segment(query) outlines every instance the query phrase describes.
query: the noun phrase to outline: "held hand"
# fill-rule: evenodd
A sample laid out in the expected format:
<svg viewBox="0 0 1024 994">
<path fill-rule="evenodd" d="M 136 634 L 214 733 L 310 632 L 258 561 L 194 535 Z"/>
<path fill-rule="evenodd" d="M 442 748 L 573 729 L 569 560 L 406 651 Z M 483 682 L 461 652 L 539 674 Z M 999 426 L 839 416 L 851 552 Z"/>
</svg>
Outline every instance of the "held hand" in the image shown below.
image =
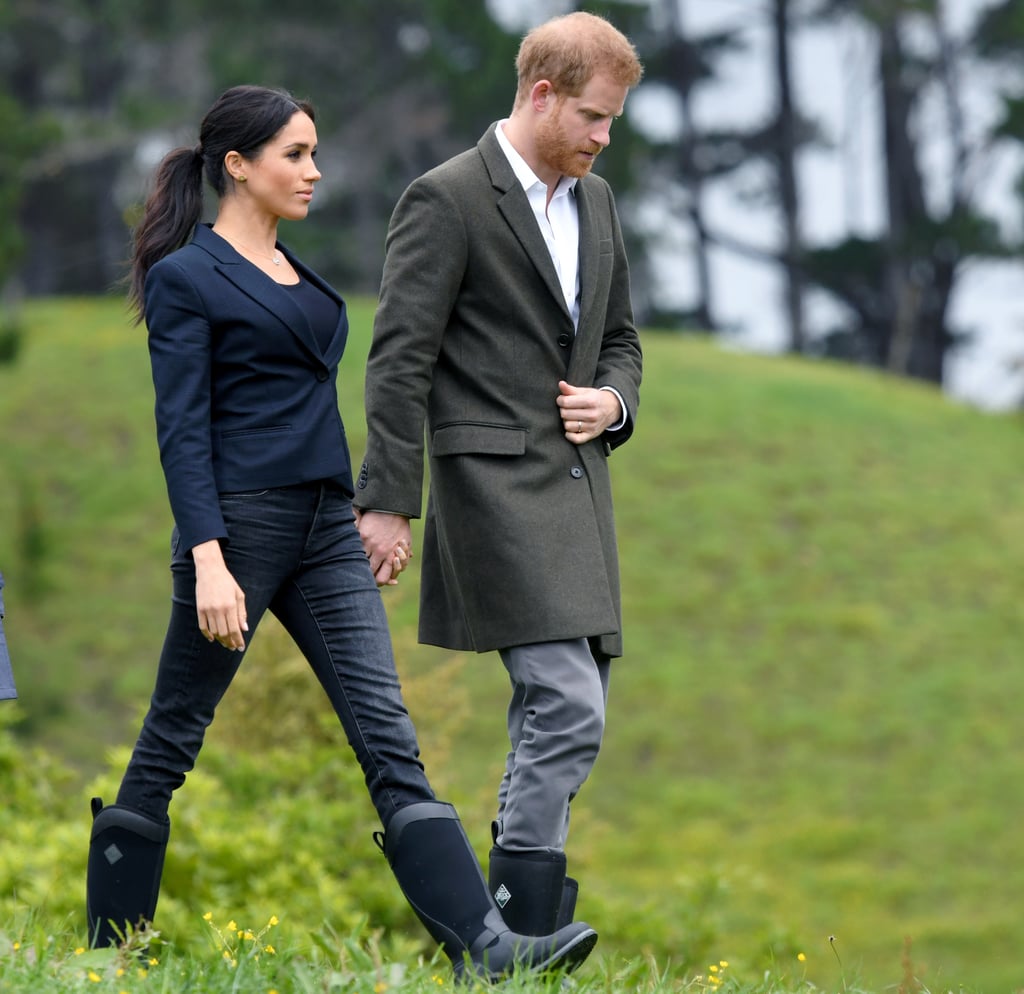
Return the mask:
<svg viewBox="0 0 1024 994">
<path fill-rule="evenodd" d="M 357 510 L 357 525 L 377 586 L 397 585 L 399 575 L 407 566 L 412 557 L 411 527 L 408 518 L 401 515 L 369 510 L 361 512 Z"/>
<path fill-rule="evenodd" d="M 241 651 L 246 647 L 243 633 L 248 631 L 244 593 L 228 570 L 218 541 L 212 540 L 194 547 L 192 551 L 196 570 L 196 601 L 198 626 L 206 639 L 211 642 L 216 641 L 227 649 Z"/>
<path fill-rule="evenodd" d="M 579 445 L 599 437 L 609 427 L 618 423 L 622 417 L 621 405 L 614 391 L 587 387 L 575 387 L 564 381 L 559 381 L 560 393 L 556 401 L 559 407 L 566 439 L 574 444 Z"/>
</svg>

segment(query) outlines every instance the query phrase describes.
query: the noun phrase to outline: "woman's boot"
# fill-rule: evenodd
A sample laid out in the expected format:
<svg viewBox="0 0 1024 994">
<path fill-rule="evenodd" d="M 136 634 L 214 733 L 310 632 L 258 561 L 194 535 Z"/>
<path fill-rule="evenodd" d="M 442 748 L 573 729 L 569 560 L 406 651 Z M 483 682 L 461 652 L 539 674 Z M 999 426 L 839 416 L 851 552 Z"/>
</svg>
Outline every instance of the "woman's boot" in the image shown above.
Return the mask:
<svg viewBox="0 0 1024 994">
<path fill-rule="evenodd" d="M 421 802 L 399 809 L 389 822 L 384 833 L 375 835 L 405 896 L 431 936 L 444 947 L 458 977 L 467 970 L 485 980 L 497 980 L 514 972 L 571 971 L 581 964 L 597 942 L 597 933 L 585 923 L 574 923 L 551 934 L 529 937 L 510 931 L 488 891 L 479 863 L 452 805 L 439 802 Z"/>
<path fill-rule="evenodd" d="M 161 823 L 129 807 L 114 805 L 104 807 L 100 798 L 92 798 L 93 821 L 87 871 L 87 914 L 90 946 L 103 947 L 120 942 L 128 927 L 138 928 L 141 924 L 151 922 L 155 913 L 170 826 L 169 819 Z"/>
</svg>

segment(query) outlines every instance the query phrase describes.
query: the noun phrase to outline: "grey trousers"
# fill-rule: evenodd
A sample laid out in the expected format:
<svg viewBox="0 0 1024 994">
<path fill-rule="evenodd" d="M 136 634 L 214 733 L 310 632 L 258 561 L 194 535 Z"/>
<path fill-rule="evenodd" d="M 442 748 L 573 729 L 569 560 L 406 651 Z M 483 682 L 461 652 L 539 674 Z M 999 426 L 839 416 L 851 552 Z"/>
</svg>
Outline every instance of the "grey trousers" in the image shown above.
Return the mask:
<svg viewBox="0 0 1024 994">
<path fill-rule="evenodd" d="M 513 647 L 499 652 L 511 680 L 511 695 L 507 717 L 510 748 L 498 795 L 497 846 L 510 851 L 563 851 L 568 833 L 570 804 L 591 771 L 599 751 L 604 729 L 610 667 L 608 658 L 595 659 L 586 638 Z"/>
<path fill-rule="evenodd" d="M 2 573 L 0 575 L 0 700 L 7 699 L 13 699 L 17 697 L 3 625 L 4 609 L 2 589 L 4 584 Z"/>
</svg>

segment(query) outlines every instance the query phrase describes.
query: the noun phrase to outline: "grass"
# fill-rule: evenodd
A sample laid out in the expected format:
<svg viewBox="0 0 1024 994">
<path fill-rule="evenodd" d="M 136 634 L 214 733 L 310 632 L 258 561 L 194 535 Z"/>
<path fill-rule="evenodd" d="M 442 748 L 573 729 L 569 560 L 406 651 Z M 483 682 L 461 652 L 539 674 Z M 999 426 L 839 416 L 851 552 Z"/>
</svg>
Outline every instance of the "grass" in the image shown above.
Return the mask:
<svg viewBox="0 0 1024 994">
<path fill-rule="evenodd" d="M 213 994 L 419 994 L 443 991 L 491 991 L 495 986 L 469 977 L 455 983 L 449 963 L 440 953 L 428 959 L 397 955 L 379 936 L 363 928 L 341 937 L 326 929 L 316 935 L 310 952 L 275 948 L 273 940 L 274 917 L 256 933 L 231 921 L 211 928 L 211 946 L 208 954 L 183 954 L 162 944 L 158 933 L 131 934 L 121 949 L 91 950 L 73 945 L 67 936 L 54 937 L 30 928 L 27 941 L 0 934 L 0 989 L 13 994 L 43 991 L 52 994 L 113 991 L 119 994 L 150 994 L 154 991 Z M 563 974 L 513 976 L 499 983 L 504 994 L 558 994 L 568 987 L 579 994 L 618 994 L 626 990 L 642 994 L 788 994 L 805 988 L 802 978 L 765 975 L 756 983 L 738 984 L 730 975 L 727 960 L 709 965 L 708 971 L 677 979 L 649 958 L 607 957 L 598 968 L 576 973 L 568 982 Z"/>
<path fill-rule="evenodd" d="M 731 354 L 701 340 L 648 332 L 644 336 L 647 370 L 636 438 L 612 456 L 622 560 L 627 655 L 615 665 L 606 748 L 576 807 L 569 857 L 583 882 L 580 911 L 602 931 L 600 950 L 578 977 L 585 989 L 686 990 L 723 959 L 738 990 L 763 984 L 882 991 L 890 988 L 1003 992 L 1024 988 L 1017 952 L 1024 943 L 1019 903 L 1024 884 L 1023 736 L 1020 724 L 1024 510 L 1020 490 L 1021 418 L 963 409 L 923 386 L 832 364 Z M 0 370 L 0 566 L 7 577 L 8 632 L 19 688 L 20 735 L 74 761 L 84 783 L 107 765 L 109 747 L 129 744 L 149 690 L 166 614 L 169 519 L 153 438 L 150 387 L 143 332 L 129 328 L 119 300 L 35 301 L 25 308 L 26 342 L 17 364 Z M 504 746 L 504 684 L 497 658 L 455 655 L 415 645 L 416 570 L 386 595 L 399 659 L 435 787 L 457 803 L 483 852 Z M 369 338 L 371 304 L 352 302 L 352 341 L 342 368 L 342 407 L 356 460 L 362 454 L 361 369 Z M 233 687 L 211 735 L 228 734 L 247 706 L 246 690 Z M 613 987 L 607 971 L 625 970 Z"/>
</svg>

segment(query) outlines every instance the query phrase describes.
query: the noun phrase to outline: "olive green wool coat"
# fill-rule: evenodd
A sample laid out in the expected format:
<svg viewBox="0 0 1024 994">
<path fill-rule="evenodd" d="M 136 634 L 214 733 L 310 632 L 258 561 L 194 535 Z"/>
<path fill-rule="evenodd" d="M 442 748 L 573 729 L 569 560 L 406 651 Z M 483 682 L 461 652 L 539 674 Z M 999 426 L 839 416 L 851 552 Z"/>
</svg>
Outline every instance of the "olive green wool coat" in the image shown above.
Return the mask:
<svg viewBox="0 0 1024 994">
<path fill-rule="evenodd" d="M 485 651 L 529 643 L 588 637 L 609 657 L 622 654 L 620 589 L 608 456 L 632 433 L 639 400 L 642 354 L 631 311 L 628 268 L 611 190 L 603 179 L 590 175 L 575 184 L 580 233 L 580 317 L 576 334 L 548 251 L 525 193 L 497 141 L 493 124 L 477 145 L 420 177 L 404 192 L 392 216 L 366 381 L 367 451 L 357 484 L 355 505 L 415 517 L 421 515 L 425 441 L 429 457 L 430 481 L 421 557 L 420 641 L 459 650 Z M 622 427 L 580 447 L 566 440 L 556 403 L 562 378 L 575 386 L 614 387 L 625 401 L 629 416 Z"/>
</svg>

